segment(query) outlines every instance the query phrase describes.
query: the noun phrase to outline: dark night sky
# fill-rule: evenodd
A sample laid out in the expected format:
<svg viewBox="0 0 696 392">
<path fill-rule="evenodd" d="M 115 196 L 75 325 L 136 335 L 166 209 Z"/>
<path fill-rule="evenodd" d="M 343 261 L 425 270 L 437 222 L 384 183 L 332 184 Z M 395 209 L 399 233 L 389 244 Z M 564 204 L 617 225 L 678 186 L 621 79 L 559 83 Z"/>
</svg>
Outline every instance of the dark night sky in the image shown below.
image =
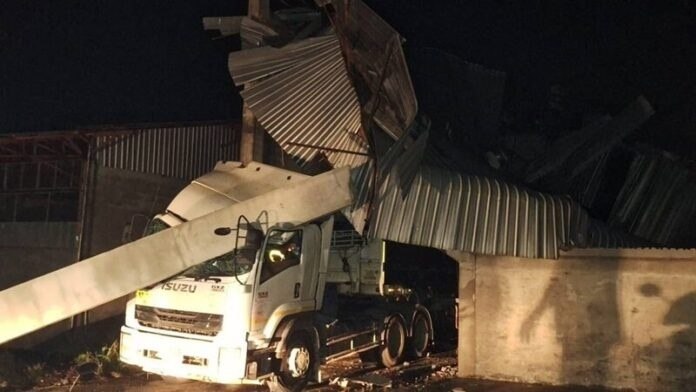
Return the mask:
<svg viewBox="0 0 696 392">
<path fill-rule="evenodd" d="M 227 53 L 235 47 L 234 39 L 211 40 L 211 34 L 203 31 L 200 17 L 243 14 L 246 2 L 230 0 L 170 1 L 80 1 L 70 0 L 34 2 L 5 0 L 0 15 L 0 132 L 39 131 L 102 124 L 212 120 L 238 118 L 240 102 L 226 69 Z M 508 103 L 518 124 L 532 124 L 546 101 L 550 85 L 560 83 L 572 90 L 578 105 L 614 112 L 642 91 L 664 117 L 688 107 L 693 99 L 693 73 L 696 57 L 693 46 L 694 7 L 685 2 L 657 2 L 523 1 L 451 2 L 370 0 L 366 1 L 408 40 L 405 50 L 413 52 L 420 47 L 433 47 L 508 73 Z M 692 132 L 693 124 L 689 130 L 672 131 L 675 141 L 682 132 Z"/>
<path fill-rule="evenodd" d="M 226 66 L 229 42 L 211 40 L 202 27 L 201 16 L 236 15 L 244 11 L 239 1 L 62 1 L 28 2 L 19 0 L 3 6 L 0 23 L 0 73 L 2 77 L 0 99 L 0 132 L 59 129 L 92 124 L 224 119 L 235 117 L 238 104 Z"/>
</svg>

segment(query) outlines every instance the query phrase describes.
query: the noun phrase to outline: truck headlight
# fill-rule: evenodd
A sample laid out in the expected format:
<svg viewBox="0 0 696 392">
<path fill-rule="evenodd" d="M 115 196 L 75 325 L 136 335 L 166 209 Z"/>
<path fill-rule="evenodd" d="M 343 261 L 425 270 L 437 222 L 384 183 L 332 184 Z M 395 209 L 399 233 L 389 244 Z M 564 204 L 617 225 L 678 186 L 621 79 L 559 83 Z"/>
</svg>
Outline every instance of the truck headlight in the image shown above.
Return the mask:
<svg viewBox="0 0 696 392">
<path fill-rule="evenodd" d="M 119 349 L 120 360 L 126 360 L 130 358 L 132 347 L 132 335 L 122 332 L 121 332 L 120 336 Z"/>
<path fill-rule="evenodd" d="M 243 360 L 241 357 L 241 350 L 238 348 L 220 348 L 219 353 L 218 363 L 220 369 L 228 369 L 228 371 L 234 372 L 238 371 L 237 368 L 239 367 Z"/>
</svg>

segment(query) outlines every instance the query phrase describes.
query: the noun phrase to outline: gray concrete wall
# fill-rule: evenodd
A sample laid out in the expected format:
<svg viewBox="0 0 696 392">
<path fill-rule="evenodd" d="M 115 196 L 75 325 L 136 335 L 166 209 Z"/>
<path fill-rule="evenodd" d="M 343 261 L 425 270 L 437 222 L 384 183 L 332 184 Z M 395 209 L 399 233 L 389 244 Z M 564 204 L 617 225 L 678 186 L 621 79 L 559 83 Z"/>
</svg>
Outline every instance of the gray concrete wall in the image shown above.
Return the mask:
<svg viewBox="0 0 696 392">
<path fill-rule="evenodd" d="M 7 288 L 33 278 L 53 271 L 73 262 L 75 255 L 74 248 L 76 228 L 76 224 L 72 222 L 1 222 L 0 227 L 0 276 L 0 291 Z"/>
<path fill-rule="evenodd" d="M 96 167 L 90 194 L 82 258 L 86 258 L 119 246 L 126 242 L 140 238 L 148 219 L 164 210 L 171 200 L 188 182 L 179 179 L 116 169 Z M 53 222 L 27 222 L 0 224 L 0 266 L 3 271 L 0 275 L 0 290 L 71 264 L 75 259 L 75 240 L 77 233 L 77 223 Z M 69 318 L 9 343 L 13 347 L 30 347 L 70 329 L 73 324 Z M 84 316 L 80 315 L 74 320 L 76 325 L 98 321 L 124 312 L 127 298 L 123 297 L 91 310 Z"/>
<path fill-rule="evenodd" d="M 564 253 L 559 260 L 548 260 L 477 256 L 469 261 L 469 269 L 475 268 L 475 374 L 481 377 L 561 384 L 604 385 L 650 391 L 671 391 L 696 390 L 696 251 L 660 250 L 613 250 L 591 249 Z M 464 362 L 472 355 L 464 353 Z"/>
<path fill-rule="evenodd" d="M 83 253 L 85 258 L 110 250 L 130 241 L 140 238 L 149 219 L 155 215 L 164 211 L 169 203 L 179 191 L 190 182 L 181 179 L 111 168 L 97 167 L 92 195 L 88 204 L 88 213 L 86 244 Z M 124 312 L 128 297 L 123 297 L 88 311 L 87 322 L 95 322 Z"/>
<path fill-rule="evenodd" d="M 96 167 L 94 186 L 88 207 L 88 215 L 86 245 L 83 252 L 85 258 L 110 250 L 132 240 L 139 239 L 149 218 L 164 211 L 169 203 L 178 192 L 190 182 L 175 178 L 110 168 Z"/>
</svg>

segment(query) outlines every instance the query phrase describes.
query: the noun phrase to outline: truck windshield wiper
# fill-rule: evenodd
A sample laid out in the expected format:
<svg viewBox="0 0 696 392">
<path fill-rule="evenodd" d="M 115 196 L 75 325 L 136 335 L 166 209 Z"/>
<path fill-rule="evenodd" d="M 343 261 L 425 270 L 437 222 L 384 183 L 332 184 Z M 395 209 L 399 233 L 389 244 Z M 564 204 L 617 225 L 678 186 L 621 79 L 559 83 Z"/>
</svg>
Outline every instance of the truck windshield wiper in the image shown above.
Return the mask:
<svg viewBox="0 0 696 392">
<path fill-rule="evenodd" d="M 220 283 L 222 279 L 217 277 L 211 277 L 211 275 L 203 275 L 205 276 L 200 276 L 193 278 L 197 281 L 212 281 L 216 283 Z"/>
</svg>

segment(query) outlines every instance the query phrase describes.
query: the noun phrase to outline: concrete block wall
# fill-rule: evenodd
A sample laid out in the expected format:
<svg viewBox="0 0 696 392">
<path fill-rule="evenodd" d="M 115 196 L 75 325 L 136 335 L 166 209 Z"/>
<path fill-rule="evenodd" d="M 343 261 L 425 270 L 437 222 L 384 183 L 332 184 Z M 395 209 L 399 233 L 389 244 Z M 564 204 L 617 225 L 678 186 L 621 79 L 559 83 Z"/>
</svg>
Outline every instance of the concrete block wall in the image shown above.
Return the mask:
<svg viewBox="0 0 696 392">
<path fill-rule="evenodd" d="M 75 261 L 75 245 L 76 223 L 72 222 L 1 222 L 0 227 L 0 277 L 0 291 L 12 286 L 63 267 Z"/>
<path fill-rule="evenodd" d="M 132 240 L 140 238 L 148 220 L 155 215 L 164 211 L 169 203 L 178 192 L 190 182 L 176 178 L 111 168 L 97 167 L 94 184 L 94 188 L 88 207 L 87 236 L 85 240 L 87 244 L 83 252 L 86 258 L 112 249 Z"/>
<path fill-rule="evenodd" d="M 464 303 L 471 303 L 469 311 L 460 307 L 460 374 L 489 378 L 560 384 L 603 385 L 636 389 L 642 391 L 677 391 L 696 390 L 696 250 L 622 250 L 588 249 L 564 253 L 559 260 L 548 260 L 482 256 L 460 257 L 460 304 L 465 293 Z M 462 348 L 461 337 L 467 337 L 476 349 Z M 469 291 L 464 290 L 468 280 Z"/>
<path fill-rule="evenodd" d="M 148 219 L 156 214 L 164 211 L 171 200 L 189 182 L 180 179 L 117 169 L 96 167 L 93 186 L 87 206 L 87 217 L 83 253 L 83 259 L 117 247 L 128 241 L 140 238 Z M 76 261 L 75 243 L 77 236 L 77 222 L 14 222 L 0 224 L 0 267 L 3 272 L 0 276 L 0 289 L 7 288 L 66 266 Z M 30 347 L 70 329 L 73 323 L 69 318 L 11 342 L 10 347 Z M 86 315 L 80 315 L 74 320 L 77 325 L 99 321 L 124 312 L 127 298 L 123 297 L 91 310 Z"/>
<path fill-rule="evenodd" d="M 164 211 L 169 203 L 179 191 L 190 182 L 176 178 L 112 168 L 97 167 L 92 195 L 88 204 L 88 215 L 86 245 L 83 251 L 85 258 L 110 250 L 141 237 L 148 221 L 155 215 Z M 124 312 L 128 296 L 115 300 L 89 311 L 87 315 L 87 322 L 90 323 L 109 318 Z"/>
</svg>

